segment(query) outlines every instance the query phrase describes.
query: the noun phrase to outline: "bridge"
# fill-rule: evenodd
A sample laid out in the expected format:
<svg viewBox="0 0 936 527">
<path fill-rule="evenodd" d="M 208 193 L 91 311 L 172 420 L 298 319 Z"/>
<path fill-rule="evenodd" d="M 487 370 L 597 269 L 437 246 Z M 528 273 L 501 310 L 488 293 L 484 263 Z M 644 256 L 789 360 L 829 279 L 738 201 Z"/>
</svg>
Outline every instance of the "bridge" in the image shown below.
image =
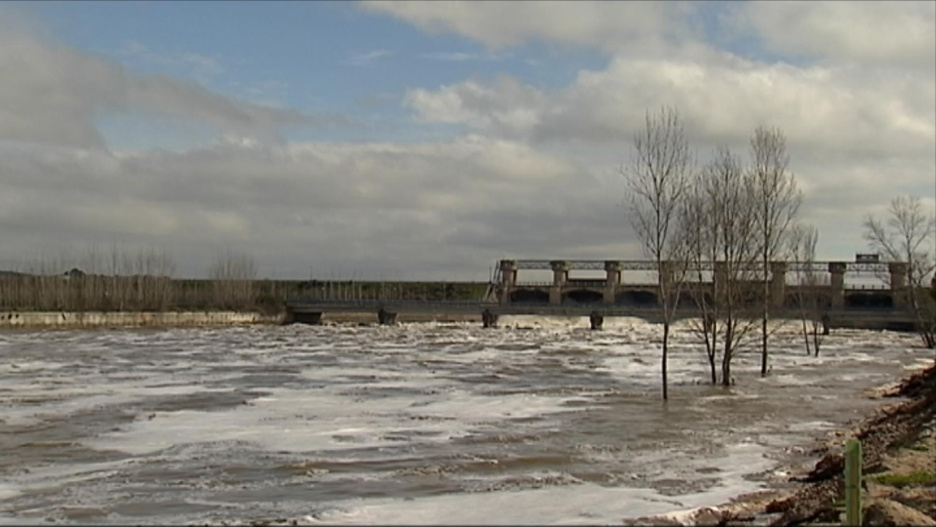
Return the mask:
<svg viewBox="0 0 936 527">
<path fill-rule="evenodd" d="M 567 304 L 572 303 L 628 304 L 657 305 L 657 283 L 629 284 L 621 281 L 621 271 L 640 271 L 653 273 L 657 272 L 655 261 L 640 260 L 501 260 L 498 264 L 492 292 L 500 304 L 531 303 Z M 777 309 L 794 307 L 803 292 L 819 295 L 828 308 L 865 307 L 902 308 L 906 297 L 908 266 L 903 262 L 788 262 L 779 261 L 770 263 L 765 270 L 757 263 L 743 270 L 756 280 L 767 280 L 769 284 L 770 304 Z M 724 262 L 705 262 L 688 270 L 688 275 L 708 277 L 708 288 L 714 291 L 715 283 L 724 272 Z M 846 274 L 889 278 L 886 286 L 845 287 Z M 520 281 L 518 275 L 520 270 L 550 270 L 553 276 L 551 281 Z M 790 272 L 796 272 L 799 277 L 810 272 L 820 285 L 807 286 L 787 283 Z M 570 277 L 570 272 L 577 270 L 604 271 L 604 279 Z M 664 263 L 664 275 L 657 280 L 672 280 L 665 273 L 674 273 L 672 264 Z"/>
<path fill-rule="evenodd" d="M 443 301 L 406 301 L 385 299 L 343 300 L 293 298 L 286 301 L 290 321 L 319 325 L 326 313 L 374 314 L 380 324 L 395 324 L 399 315 L 445 316 L 457 315 L 480 319 L 484 327 L 496 327 L 499 317 L 507 315 L 529 315 L 575 317 L 589 317 L 593 329 L 600 329 L 605 317 L 636 317 L 653 322 L 661 321 L 656 283 L 630 284 L 621 282 L 621 272 L 628 270 L 656 272 L 655 262 L 640 260 L 501 260 L 484 300 L 467 302 Z M 769 283 L 769 299 L 772 317 L 794 319 L 802 316 L 797 303 L 802 293 L 820 299 L 825 326 L 877 329 L 913 330 L 915 320 L 903 304 L 907 286 L 907 264 L 900 262 L 771 262 L 766 270 L 754 265 L 749 270 L 758 281 L 750 281 L 756 291 L 765 278 Z M 695 267 L 696 276 L 708 275 L 709 281 L 696 284 L 699 290 L 713 290 L 723 270 L 722 262 L 711 262 Z M 887 287 L 845 287 L 845 272 L 889 278 Z M 789 271 L 812 273 L 828 280 L 828 285 L 806 285 L 787 284 Z M 553 281 L 543 282 L 518 281 L 519 270 L 551 270 Z M 700 315 L 692 299 L 686 298 L 676 309 L 675 318 L 695 317 Z M 570 278 L 570 270 L 604 270 L 604 279 Z"/>
<path fill-rule="evenodd" d="M 493 302 L 417 301 L 356 300 L 305 300 L 296 298 L 288 301 L 289 322 L 317 325 L 322 323 L 323 315 L 339 313 L 370 314 L 375 315 L 375 321 L 382 325 L 396 324 L 399 316 L 412 314 L 442 316 L 461 315 L 479 319 L 485 328 L 496 326 L 500 317 L 512 315 L 530 315 L 564 317 L 589 317 L 591 329 L 601 329 L 605 317 L 633 317 L 656 323 L 662 322 L 660 310 L 656 307 L 594 304 L 559 305 L 546 303 L 500 304 Z M 907 310 L 872 308 L 845 308 L 828 310 L 823 313 L 823 323 L 828 328 L 846 328 L 885 329 L 899 331 L 914 330 L 914 320 Z M 785 309 L 773 312 L 772 317 L 779 319 L 798 319 L 802 313 L 796 309 Z M 674 318 L 679 319 L 697 317 L 700 313 L 694 308 L 675 309 Z"/>
</svg>

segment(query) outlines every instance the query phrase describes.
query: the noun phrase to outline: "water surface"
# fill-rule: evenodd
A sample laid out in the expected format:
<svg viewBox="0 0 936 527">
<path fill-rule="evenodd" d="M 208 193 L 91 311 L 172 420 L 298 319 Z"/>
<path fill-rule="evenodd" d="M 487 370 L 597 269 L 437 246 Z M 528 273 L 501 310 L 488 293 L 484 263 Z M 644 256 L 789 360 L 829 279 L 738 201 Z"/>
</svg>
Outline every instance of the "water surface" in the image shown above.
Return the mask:
<svg viewBox="0 0 936 527">
<path fill-rule="evenodd" d="M 907 368 L 932 359 L 911 334 L 840 330 L 828 338 L 819 358 L 807 357 L 793 328 L 778 333 L 770 377 L 759 379 L 759 354 L 753 349 L 736 359 L 736 385 L 730 390 L 708 386 L 704 355 L 690 333 L 677 331 L 670 364 L 671 400 L 665 404 L 659 398 L 658 326 L 631 319 L 609 319 L 603 332 L 588 331 L 587 320 L 516 317 L 501 321 L 512 327 L 485 330 L 472 324 L 410 324 L 393 327 L 305 326 L 159 330 L 0 332 L 0 519 L 5 522 L 176 524 L 290 518 L 306 523 L 595 524 L 710 505 L 762 486 L 789 457 L 793 449 L 881 403 L 861 398 L 862 390 L 897 379 Z"/>
</svg>

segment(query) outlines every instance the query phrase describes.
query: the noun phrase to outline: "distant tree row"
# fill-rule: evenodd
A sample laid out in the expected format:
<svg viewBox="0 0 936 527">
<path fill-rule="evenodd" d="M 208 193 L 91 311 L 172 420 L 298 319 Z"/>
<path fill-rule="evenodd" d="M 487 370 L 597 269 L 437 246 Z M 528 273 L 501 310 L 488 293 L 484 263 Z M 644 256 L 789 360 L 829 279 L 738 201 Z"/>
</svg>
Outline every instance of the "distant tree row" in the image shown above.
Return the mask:
<svg viewBox="0 0 936 527">
<path fill-rule="evenodd" d="M 47 259 L 13 270 L 0 270 L 0 311 L 144 311 L 189 310 L 258 310 L 269 312 L 281 311 L 287 298 L 294 297 L 340 300 L 438 300 L 463 301 L 480 300 L 488 284 L 425 282 L 278 280 L 257 279 L 257 265 L 250 255 L 229 251 L 217 254 L 208 269 L 208 279 L 174 279 L 175 265 L 173 258 L 164 251 L 145 249 L 135 253 L 112 251 L 104 257 L 92 249 L 80 262 L 63 257 Z"/>
<path fill-rule="evenodd" d="M 697 168 L 678 110 L 664 107 L 658 113 L 647 112 L 643 129 L 634 136 L 631 161 L 620 169 L 627 183 L 630 222 L 648 258 L 654 261 L 662 316 L 661 377 L 663 399 L 668 398 L 667 365 L 671 327 L 676 308 L 689 300 L 702 315 L 690 325 L 706 352 L 711 383 L 728 386 L 732 383 L 731 363 L 741 349 L 759 335 L 761 377 L 768 373 L 771 307 L 771 262 L 813 262 L 819 232 L 812 226 L 795 222 L 803 197 L 790 170 L 785 136 L 779 128 L 757 127 L 750 140 L 750 155 L 746 161 L 726 147 L 718 147 L 707 164 Z M 934 300 L 919 289 L 933 272 L 930 244 L 933 234 L 934 217 L 924 214 L 918 197 L 895 198 L 885 223 L 871 217 L 865 219 L 865 235 L 870 247 L 888 260 L 909 262 L 907 301 L 916 318 L 925 345 L 933 348 Z M 824 278 L 803 266 L 796 267 L 797 297 L 806 352 L 818 354 L 822 338 L 821 322 L 826 308 L 817 291 Z M 702 270 L 715 267 L 710 277 Z M 751 298 L 759 299 L 752 310 Z"/>
<path fill-rule="evenodd" d="M 256 277 L 256 268 L 251 257 L 242 254 L 226 253 L 217 256 L 209 271 L 210 287 L 200 287 L 204 281 L 172 279 L 176 268 L 173 258 L 164 251 L 145 249 L 133 253 L 113 250 L 105 256 L 91 249 L 79 268 L 74 261 L 63 258 L 47 259 L 4 274 L 0 279 L 0 309 L 9 310 L 102 311 L 158 311 L 176 309 L 182 307 L 209 307 L 219 309 L 251 309 L 257 307 L 257 297 L 253 282 Z"/>
</svg>

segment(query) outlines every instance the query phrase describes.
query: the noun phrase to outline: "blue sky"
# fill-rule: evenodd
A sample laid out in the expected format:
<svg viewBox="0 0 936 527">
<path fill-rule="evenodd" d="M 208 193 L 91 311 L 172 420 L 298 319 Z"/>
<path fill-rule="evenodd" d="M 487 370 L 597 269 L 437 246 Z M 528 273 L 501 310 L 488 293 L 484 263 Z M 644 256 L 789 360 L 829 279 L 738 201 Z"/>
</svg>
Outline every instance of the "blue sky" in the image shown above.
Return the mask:
<svg viewBox="0 0 936 527">
<path fill-rule="evenodd" d="M 405 23 L 360 9 L 353 2 L 12 2 L 10 6 L 37 14 L 61 40 L 75 47 L 110 58 L 135 71 L 185 79 L 234 97 L 292 108 L 310 114 L 343 114 L 349 123 L 322 131 L 295 129 L 286 131 L 286 137 L 295 140 L 379 140 L 392 132 L 395 140 L 419 140 L 457 133 L 457 126 L 412 127 L 411 114 L 399 105 L 408 87 L 436 87 L 469 77 L 484 81 L 506 73 L 538 86 L 556 89 L 569 83 L 580 69 L 599 69 L 607 63 L 607 54 L 592 48 L 537 42 L 497 51 L 462 36 L 450 34 L 429 35 Z M 153 122 L 153 116 L 102 115 L 99 121 L 112 148 L 138 148 L 155 145 L 176 148 L 211 140 L 211 132 L 192 123 Z"/>
<path fill-rule="evenodd" d="M 865 248 L 859 225 L 867 213 L 882 214 L 889 199 L 899 194 L 918 195 L 929 209 L 936 208 L 936 3 L 928 2 L 90 2 L 68 2 L 6 2 L 0 5 L 0 176 L 0 267 L 21 267 L 36 259 L 82 259 L 91 247 L 162 248 L 174 256 L 180 275 L 200 276 L 217 253 L 234 249 L 252 255 L 264 276 L 304 278 L 310 266 L 330 272 L 403 278 L 484 279 L 495 258 L 635 258 L 641 256 L 622 206 L 624 191 L 619 171 L 646 111 L 665 105 L 679 108 L 697 156 L 703 161 L 722 145 L 744 156 L 755 126 L 777 126 L 787 135 L 791 169 L 806 197 L 799 218 L 820 228 L 820 257 L 848 259 Z"/>
</svg>

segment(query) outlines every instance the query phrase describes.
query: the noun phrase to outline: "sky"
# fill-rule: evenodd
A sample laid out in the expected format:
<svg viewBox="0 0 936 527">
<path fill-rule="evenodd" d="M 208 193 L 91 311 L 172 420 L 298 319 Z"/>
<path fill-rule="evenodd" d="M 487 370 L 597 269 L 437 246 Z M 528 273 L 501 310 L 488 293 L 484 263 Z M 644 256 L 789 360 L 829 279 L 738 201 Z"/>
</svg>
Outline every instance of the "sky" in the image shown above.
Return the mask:
<svg viewBox="0 0 936 527">
<path fill-rule="evenodd" d="M 786 136 L 791 169 L 805 197 L 798 219 L 819 228 L 818 259 L 851 260 L 866 248 L 860 223 L 867 214 L 883 215 L 889 200 L 899 195 L 918 195 L 928 211 L 936 210 L 936 2 L 106 2 L 0 2 L 0 268 L 25 270 L 41 261 L 95 268 L 106 255 L 157 251 L 171 256 L 177 276 L 204 277 L 215 260 L 233 252 L 254 259 L 260 277 L 297 279 L 486 280 L 498 259 L 642 259 L 628 216 L 622 166 L 631 158 L 633 136 L 643 125 L 646 112 L 668 106 L 678 109 L 699 165 L 724 146 L 746 159 L 756 126 L 778 127 Z"/>
</svg>

